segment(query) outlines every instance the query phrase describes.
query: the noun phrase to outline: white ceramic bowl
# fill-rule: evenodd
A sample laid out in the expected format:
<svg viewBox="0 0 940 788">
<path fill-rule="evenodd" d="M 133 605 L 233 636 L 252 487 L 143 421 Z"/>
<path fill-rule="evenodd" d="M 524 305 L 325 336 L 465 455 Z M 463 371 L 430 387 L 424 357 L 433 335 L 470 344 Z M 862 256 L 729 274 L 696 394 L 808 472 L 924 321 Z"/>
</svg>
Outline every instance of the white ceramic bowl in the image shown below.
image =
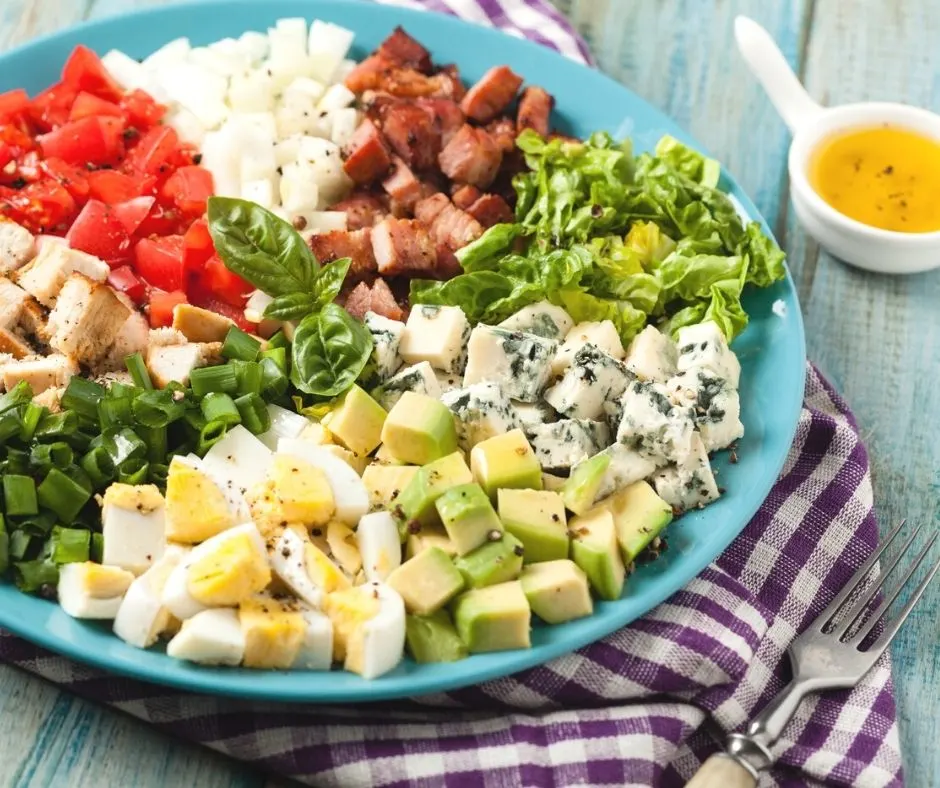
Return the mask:
<svg viewBox="0 0 940 788">
<path fill-rule="evenodd" d="M 940 267 L 940 232 L 904 233 L 875 228 L 848 217 L 828 204 L 809 184 L 808 173 L 811 156 L 825 139 L 849 130 L 884 125 L 910 130 L 940 142 L 940 115 L 904 104 L 871 102 L 824 108 L 812 100 L 802 87 L 768 32 L 747 17 L 737 17 L 735 24 L 735 35 L 741 53 L 793 134 L 788 160 L 792 200 L 797 217 L 808 233 L 831 254 L 859 268 L 889 274 L 911 274 Z"/>
</svg>

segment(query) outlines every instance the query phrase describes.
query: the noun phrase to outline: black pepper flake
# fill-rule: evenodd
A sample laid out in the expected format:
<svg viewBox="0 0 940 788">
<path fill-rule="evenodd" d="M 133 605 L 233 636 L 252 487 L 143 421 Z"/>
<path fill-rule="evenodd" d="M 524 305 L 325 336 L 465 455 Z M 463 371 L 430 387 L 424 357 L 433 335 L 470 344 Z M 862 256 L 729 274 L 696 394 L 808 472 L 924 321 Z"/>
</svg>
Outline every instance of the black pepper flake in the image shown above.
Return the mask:
<svg viewBox="0 0 940 788">
<path fill-rule="evenodd" d="M 408 533 L 415 535 L 421 532 L 421 523 L 415 520 L 413 520 L 408 522 Z"/>
<path fill-rule="evenodd" d="M 551 518 L 553 522 L 560 522 L 560 516 L 557 514 L 552 514 Z"/>
<path fill-rule="evenodd" d="M 598 204 L 593 204 L 591 208 L 591 213 L 592 217 L 597 218 L 601 218 L 603 214 L 603 207 Z"/>
<path fill-rule="evenodd" d="M 729 455 L 729 459 L 730 463 L 734 464 L 738 464 L 738 456 L 736 451 L 732 448 Z"/>
<path fill-rule="evenodd" d="M 322 529 L 318 528 L 313 528 L 315 529 L 312 529 L 311 533 L 314 537 L 318 537 L 322 536 Z"/>
<path fill-rule="evenodd" d="M 892 165 L 889 165 L 884 168 L 883 173 L 883 174 L 887 175 L 891 175 L 893 173 L 894 169 Z"/>
<path fill-rule="evenodd" d="M 282 557 L 286 559 L 290 558 L 291 554 L 291 549 L 287 546 L 286 546 L 282 548 L 281 553 Z"/>
<path fill-rule="evenodd" d="M 200 165 L 202 161 L 203 157 L 203 154 L 199 153 L 195 153 L 192 158 L 194 166 L 195 165 Z"/>
<path fill-rule="evenodd" d="M 12 188 L 17 189 L 22 189 L 27 185 L 27 181 L 21 177 L 17 177 L 11 184 Z"/>
<path fill-rule="evenodd" d="M 278 166 L 276 169 L 276 171 L 279 176 L 282 175 L 283 175 L 283 168 L 282 166 Z"/>
<path fill-rule="evenodd" d="M 523 556 L 524 552 L 524 547 L 521 545 L 516 545 L 513 550 L 514 554 L 517 556 Z"/>
</svg>

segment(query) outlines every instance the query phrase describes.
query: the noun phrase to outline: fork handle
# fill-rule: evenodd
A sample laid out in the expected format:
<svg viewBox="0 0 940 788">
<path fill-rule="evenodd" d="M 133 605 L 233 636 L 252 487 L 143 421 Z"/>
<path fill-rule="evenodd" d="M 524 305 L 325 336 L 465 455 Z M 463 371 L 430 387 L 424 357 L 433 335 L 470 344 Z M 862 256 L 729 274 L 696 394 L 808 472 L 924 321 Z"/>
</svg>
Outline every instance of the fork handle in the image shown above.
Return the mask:
<svg viewBox="0 0 940 788">
<path fill-rule="evenodd" d="M 687 784 L 687 788 L 756 788 L 757 780 L 753 772 L 736 759 L 723 753 L 712 756 L 703 764 Z"/>
</svg>

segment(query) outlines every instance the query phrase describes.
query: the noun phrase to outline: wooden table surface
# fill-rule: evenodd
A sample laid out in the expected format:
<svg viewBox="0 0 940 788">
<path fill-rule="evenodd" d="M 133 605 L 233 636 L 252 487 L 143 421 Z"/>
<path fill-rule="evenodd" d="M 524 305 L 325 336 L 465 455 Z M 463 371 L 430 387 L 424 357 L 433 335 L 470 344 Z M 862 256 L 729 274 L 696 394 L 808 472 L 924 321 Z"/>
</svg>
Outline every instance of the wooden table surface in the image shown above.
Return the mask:
<svg viewBox="0 0 940 788">
<path fill-rule="evenodd" d="M 857 416 L 872 456 L 876 498 L 883 529 L 903 516 L 936 528 L 940 459 L 940 387 L 935 382 L 940 366 L 940 272 L 896 279 L 857 271 L 827 256 L 801 231 L 789 207 L 786 169 L 787 131 L 741 63 L 733 45 L 732 24 L 736 13 L 750 14 L 770 30 L 815 97 L 828 104 L 870 99 L 908 102 L 940 111 L 940 57 L 935 46 L 940 32 L 940 4 L 933 0 L 841 0 L 837 2 L 793 0 L 555 0 L 587 38 L 603 69 L 679 121 L 735 174 L 774 228 L 796 279 L 806 321 L 809 355 L 848 398 Z M 0 665 L 0 786 L 19 786 L 221 786 L 257 787 L 280 784 L 237 763 L 159 734 L 137 721 L 79 699 L 9 667 Z M 940 594 L 933 593 L 914 614 L 893 647 L 894 671 L 908 784 L 917 788 L 936 784 L 940 772 L 940 649 Z M 1 0 L 0 5 L 0 49 L 53 30 L 161 0 Z"/>
</svg>

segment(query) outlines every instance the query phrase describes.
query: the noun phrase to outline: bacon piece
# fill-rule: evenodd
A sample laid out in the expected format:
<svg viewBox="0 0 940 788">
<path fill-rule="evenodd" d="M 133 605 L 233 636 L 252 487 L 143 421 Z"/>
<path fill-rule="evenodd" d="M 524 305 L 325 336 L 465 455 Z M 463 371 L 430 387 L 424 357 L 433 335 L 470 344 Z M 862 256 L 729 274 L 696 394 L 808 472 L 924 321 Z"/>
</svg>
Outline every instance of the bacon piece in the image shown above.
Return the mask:
<svg viewBox="0 0 940 788">
<path fill-rule="evenodd" d="M 425 197 L 428 187 L 419 180 L 405 162 L 397 156 L 393 156 L 392 171 L 382 182 L 383 187 L 395 204 L 395 208 L 410 213 L 416 202 Z"/>
<path fill-rule="evenodd" d="M 469 184 L 465 185 L 454 184 L 455 187 L 451 195 L 451 199 L 455 206 L 462 210 L 466 210 L 476 202 L 482 195 L 479 189 Z"/>
<path fill-rule="evenodd" d="M 387 214 L 388 208 L 384 200 L 374 194 L 367 192 L 353 192 L 349 197 L 331 206 L 329 211 L 344 211 L 347 215 L 347 229 L 353 231 L 372 226 Z"/>
<path fill-rule="evenodd" d="M 344 152 L 344 170 L 351 179 L 358 183 L 369 183 L 387 171 L 391 163 L 391 154 L 383 135 L 371 120 L 366 118 L 362 122 L 353 135 Z"/>
<path fill-rule="evenodd" d="M 379 47 L 376 54 L 398 64 L 410 67 L 427 74 L 431 71 L 432 65 L 430 53 L 417 41 L 408 34 L 402 27 L 398 25 Z"/>
<path fill-rule="evenodd" d="M 484 229 L 500 223 L 509 223 L 514 221 L 514 212 L 501 196 L 494 194 L 486 194 L 481 196 L 471 205 L 465 209 L 467 213 L 479 222 Z"/>
<path fill-rule="evenodd" d="M 395 62 L 379 54 L 373 54 L 366 58 L 350 71 L 345 80 L 346 87 L 353 92 L 358 94 L 368 90 L 374 90 L 378 89 L 386 75 L 396 67 Z"/>
<path fill-rule="evenodd" d="M 367 227 L 362 229 L 349 231 L 335 230 L 310 236 L 309 245 L 314 254 L 322 264 L 344 257 L 350 257 L 352 262 L 346 278 L 347 282 L 360 281 L 369 277 L 378 271 L 374 255 L 371 235 L 374 229 Z"/>
<path fill-rule="evenodd" d="M 515 142 L 517 135 L 516 125 L 510 118 L 500 118 L 487 125 L 486 128 L 504 154 L 509 154 L 516 150 Z"/>
<path fill-rule="evenodd" d="M 499 169 L 504 154 L 491 135 L 485 130 L 465 124 L 442 150 L 438 158 L 439 165 L 443 173 L 453 180 L 474 185 L 484 189 L 492 183 Z"/>
<path fill-rule="evenodd" d="M 460 102 L 466 94 L 466 90 L 460 77 L 458 67 L 454 64 L 449 64 L 439 67 L 437 73 L 439 88 L 439 95 L 451 99 L 456 102 Z"/>
<path fill-rule="evenodd" d="M 458 208 L 443 194 L 436 194 L 417 203 L 415 207 L 415 219 L 427 226 L 436 244 L 447 246 L 451 251 L 456 251 L 482 235 L 483 229 L 479 222 L 466 212 Z"/>
<path fill-rule="evenodd" d="M 416 102 L 431 118 L 441 135 L 442 144 L 446 145 L 454 135 L 465 123 L 465 117 L 463 112 L 455 101 L 445 98 L 420 98 Z"/>
<path fill-rule="evenodd" d="M 519 101 L 516 126 L 519 132 L 527 128 L 532 129 L 544 138 L 548 136 L 551 130 L 550 118 L 555 102 L 554 98 L 546 91 L 540 87 L 534 86 L 528 86 L 523 92 Z"/>
<path fill-rule="evenodd" d="M 446 244 L 437 244 L 437 262 L 436 269 L 433 275 L 436 278 L 447 280 L 464 272 L 453 250 Z"/>
<path fill-rule="evenodd" d="M 408 276 L 422 276 L 433 275 L 437 262 L 436 247 L 427 229 L 420 223 L 414 220 L 387 218 L 372 229 L 372 246 L 379 273 L 385 276 L 403 275 Z"/>
<path fill-rule="evenodd" d="M 382 129 L 386 139 L 397 154 L 410 166 L 420 170 L 433 167 L 441 150 L 441 132 L 436 126 L 431 116 L 421 108 L 410 102 L 400 102 L 387 107 L 383 113 Z"/>
<path fill-rule="evenodd" d="M 514 73 L 507 65 L 492 67 L 478 82 L 469 89 L 461 102 L 461 108 L 468 117 L 480 123 L 485 123 L 496 117 L 511 103 L 523 82 L 522 78 Z"/>
<path fill-rule="evenodd" d="M 402 320 L 404 313 L 384 279 L 377 279 L 371 285 L 365 282 L 359 283 L 348 295 L 345 300 L 344 307 L 350 315 L 361 320 L 365 317 L 366 312 L 371 311 L 393 320 Z"/>
</svg>

